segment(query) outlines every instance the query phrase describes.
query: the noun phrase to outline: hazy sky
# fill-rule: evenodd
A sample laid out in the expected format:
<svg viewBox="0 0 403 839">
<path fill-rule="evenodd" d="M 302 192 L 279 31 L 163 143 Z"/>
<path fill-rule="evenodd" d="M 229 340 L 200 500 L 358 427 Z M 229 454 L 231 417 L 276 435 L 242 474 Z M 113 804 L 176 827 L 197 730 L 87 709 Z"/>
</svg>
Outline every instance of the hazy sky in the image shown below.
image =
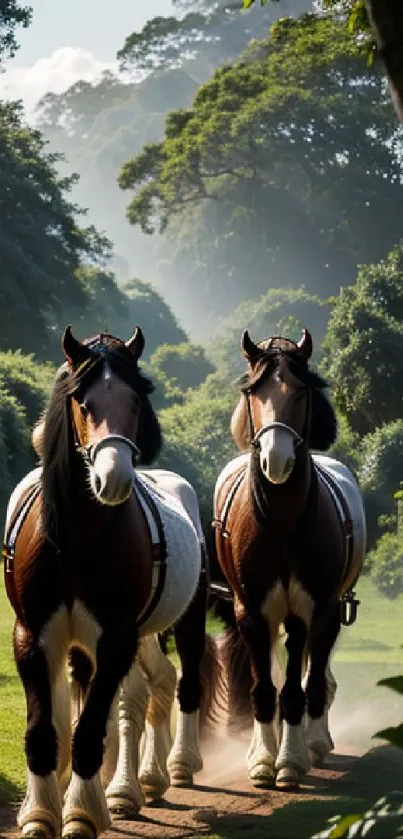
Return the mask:
<svg viewBox="0 0 403 839">
<path fill-rule="evenodd" d="M 28 112 L 32 110 L 39 97 L 48 91 L 60 92 L 79 79 L 93 80 L 106 68 L 116 69 L 116 52 L 123 44 L 125 37 L 135 30 L 141 29 L 147 19 L 172 14 L 173 10 L 170 0 L 82 0 L 26 0 L 33 9 L 33 22 L 27 30 L 19 30 L 16 35 L 21 47 L 0 78 L 0 98 L 22 98 Z"/>
<path fill-rule="evenodd" d="M 170 0 L 109 0 L 27 0 L 27 4 L 33 8 L 33 22 L 30 28 L 20 33 L 19 38 L 21 48 L 15 59 L 14 64 L 31 64 L 40 57 L 51 55 L 58 47 L 73 46 L 92 52 L 96 58 L 106 61 L 113 61 L 119 48 L 128 34 L 142 27 L 146 19 L 150 19 L 158 15 L 168 15 L 173 12 Z"/>
</svg>

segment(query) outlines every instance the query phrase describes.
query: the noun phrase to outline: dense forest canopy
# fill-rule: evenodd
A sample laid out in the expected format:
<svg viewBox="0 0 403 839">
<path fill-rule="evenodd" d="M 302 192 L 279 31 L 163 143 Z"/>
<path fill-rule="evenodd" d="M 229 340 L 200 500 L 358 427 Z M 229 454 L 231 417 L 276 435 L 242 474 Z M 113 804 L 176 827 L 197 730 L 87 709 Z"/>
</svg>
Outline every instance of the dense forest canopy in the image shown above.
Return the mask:
<svg viewBox="0 0 403 839">
<path fill-rule="evenodd" d="M 5 465 L 0 501 L 3 505 L 13 485 L 34 462 L 29 432 L 47 397 L 60 353 L 60 333 L 68 320 L 81 338 L 106 329 L 125 338 L 139 322 L 146 334 L 145 369 L 157 387 L 153 398 L 165 432 L 160 464 L 183 473 L 198 489 L 205 525 L 211 518 L 212 487 L 219 471 L 234 451 L 228 424 L 239 394 L 235 382 L 244 369 L 239 343 L 243 328 L 248 327 L 256 340 L 275 333 L 297 338 L 305 324 L 312 330 L 315 346 L 314 360 L 328 380 L 339 416 L 339 434 L 333 453 L 352 467 L 360 479 L 369 515 L 369 542 L 374 547 L 396 528 L 394 493 L 403 475 L 402 372 L 403 296 L 401 138 L 379 66 L 367 64 L 356 36 L 343 19 L 311 14 L 270 25 L 286 8 L 281 4 L 242 15 L 238 4 L 176 0 L 174 17 L 150 21 L 141 32 L 129 35 L 119 53 L 126 70 L 120 77 L 106 72 L 98 82 L 78 82 L 61 94 L 47 94 L 39 104 L 34 128 L 26 123 L 20 105 L 0 103 L 1 250 L 0 311 L 0 447 Z M 10 24 L 4 52 L 11 53 L 17 16 Z M 294 14 L 302 8 L 297 0 L 286 9 Z M 82 207 L 90 207 L 88 223 Z"/>
<path fill-rule="evenodd" d="M 171 295 L 174 287 L 183 307 L 197 286 L 202 309 L 211 316 L 225 313 L 245 297 L 245 276 L 249 293 L 262 294 L 268 286 L 294 286 L 303 283 L 308 291 L 325 297 L 353 280 L 357 263 L 378 260 L 401 236 L 401 164 L 396 149 L 396 121 L 378 69 L 364 65 L 356 39 L 343 22 L 309 15 L 297 21 L 288 20 L 274 26 L 269 39 L 253 43 L 237 62 L 219 69 L 198 91 L 191 108 L 169 113 L 163 142 L 146 144 L 141 153 L 123 167 L 120 177 L 121 188 L 134 193 L 128 209 L 129 220 L 147 233 L 167 230 L 164 268 L 168 275 Z"/>
</svg>

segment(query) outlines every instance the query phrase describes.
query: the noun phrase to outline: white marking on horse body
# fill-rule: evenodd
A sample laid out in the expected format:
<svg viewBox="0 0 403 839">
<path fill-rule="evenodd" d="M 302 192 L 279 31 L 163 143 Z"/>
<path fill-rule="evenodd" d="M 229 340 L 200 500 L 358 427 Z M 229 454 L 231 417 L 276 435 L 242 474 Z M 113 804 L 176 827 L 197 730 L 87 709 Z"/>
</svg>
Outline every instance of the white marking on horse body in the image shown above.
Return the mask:
<svg viewBox="0 0 403 839">
<path fill-rule="evenodd" d="M 278 747 L 278 739 L 279 735 L 277 718 L 275 717 L 272 723 L 262 723 L 254 719 L 254 723 L 252 740 L 247 753 L 247 761 L 248 773 L 251 780 L 258 784 L 273 781 L 275 774 L 275 763 Z"/>
<path fill-rule="evenodd" d="M 42 629 L 39 640 L 39 645 L 42 649 L 46 658 L 49 670 L 49 675 L 51 683 L 58 677 L 61 667 L 63 667 L 71 641 L 71 619 L 67 607 L 63 604 L 56 610 Z"/>
<path fill-rule="evenodd" d="M 94 617 L 81 600 L 77 599 L 73 604 L 71 615 L 71 642 L 82 648 L 91 659 L 94 667 L 96 666 L 96 653 L 98 641 L 102 634 L 102 629 Z"/>
<path fill-rule="evenodd" d="M 275 427 L 263 432 L 259 437 L 260 451 L 260 463 L 262 471 L 266 478 L 273 484 L 281 484 L 285 483 L 292 471 L 295 461 L 295 437 L 287 428 Z"/>
<path fill-rule="evenodd" d="M 110 818 L 108 810 L 104 791 L 101 784 L 99 771 L 91 779 L 84 779 L 73 772 L 71 778 L 65 797 L 63 812 L 63 824 L 66 825 L 73 822 L 79 825 L 81 819 L 89 820 L 94 825 L 97 835 L 107 829 L 110 825 Z"/>
<path fill-rule="evenodd" d="M 203 767 L 203 763 L 199 747 L 199 710 L 189 713 L 185 713 L 179 710 L 177 720 L 177 724 L 174 743 L 167 762 L 167 766 L 172 786 L 180 786 L 193 782 L 193 773 L 200 771 Z"/>
<path fill-rule="evenodd" d="M 61 836 L 61 831 L 62 801 L 59 786 L 55 771 L 45 776 L 38 776 L 28 769 L 27 778 L 27 789 L 25 797 L 18 814 L 17 821 L 18 825 L 22 830 L 23 835 L 36 823 L 43 821 L 48 824 L 51 832 L 49 835 Z"/>
<path fill-rule="evenodd" d="M 312 619 L 314 604 L 313 599 L 303 587 L 296 577 L 292 575 L 286 590 L 279 579 L 267 593 L 262 603 L 261 610 L 262 615 L 269 625 L 272 641 L 274 643 L 277 637 L 280 625 L 282 624 L 289 613 L 291 613 L 300 618 L 305 624 L 308 629 Z"/>
<path fill-rule="evenodd" d="M 106 443 L 99 448 L 93 464 L 90 468 L 90 476 L 91 486 L 94 494 L 99 501 L 112 506 L 121 504 L 130 497 L 132 490 L 133 474 L 132 451 L 124 440 L 119 441 L 115 440 L 111 446 Z"/>
<path fill-rule="evenodd" d="M 139 666 L 135 661 L 120 686 L 117 706 L 118 720 L 118 734 L 119 738 L 117 762 L 113 777 L 106 790 L 106 794 L 109 807 L 120 806 L 122 802 L 131 803 L 131 807 L 138 811 L 143 805 L 145 801 L 138 779 L 139 755 L 139 744 L 144 726 L 148 699 L 148 689 L 142 672 Z"/>
</svg>

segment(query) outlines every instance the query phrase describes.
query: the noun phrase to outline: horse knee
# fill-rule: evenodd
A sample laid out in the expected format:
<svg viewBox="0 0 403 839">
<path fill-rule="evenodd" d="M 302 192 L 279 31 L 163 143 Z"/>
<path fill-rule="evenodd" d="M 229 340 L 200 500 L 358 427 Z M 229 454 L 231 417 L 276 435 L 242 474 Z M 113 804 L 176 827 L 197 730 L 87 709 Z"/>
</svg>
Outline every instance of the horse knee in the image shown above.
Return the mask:
<svg viewBox="0 0 403 839">
<path fill-rule="evenodd" d="M 57 762 L 57 738 L 55 729 L 52 723 L 44 719 L 39 719 L 34 723 L 28 725 L 25 737 L 25 752 L 29 769 L 36 775 L 43 777 L 56 770 Z"/>
<path fill-rule="evenodd" d="M 309 676 L 306 691 L 308 715 L 313 719 L 319 719 L 323 714 L 326 706 L 327 688 L 325 674 L 316 674 L 313 678 Z"/>
<path fill-rule="evenodd" d="M 180 678 L 178 688 L 178 699 L 181 711 L 185 713 L 191 713 L 199 708 L 200 706 L 202 694 L 202 688 L 199 670 L 198 670 L 193 673 L 188 673 Z"/>
<path fill-rule="evenodd" d="M 276 697 L 277 693 L 274 684 L 270 681 L 258 681 L 252 688 L 250 694 L 254 716 L 259 723 L 270 723 L 274 720 L 276 705 Z"/>
<path fill-rule="evenodd" d="M 304 712 L 306 704 L 306 696 L 300 684 L 291 684 L 286 682 L 280 694 L 280 705 L 281 715 L 284 720 L 291 725 L 297 725 L 301 722 Z"/>
</svg>

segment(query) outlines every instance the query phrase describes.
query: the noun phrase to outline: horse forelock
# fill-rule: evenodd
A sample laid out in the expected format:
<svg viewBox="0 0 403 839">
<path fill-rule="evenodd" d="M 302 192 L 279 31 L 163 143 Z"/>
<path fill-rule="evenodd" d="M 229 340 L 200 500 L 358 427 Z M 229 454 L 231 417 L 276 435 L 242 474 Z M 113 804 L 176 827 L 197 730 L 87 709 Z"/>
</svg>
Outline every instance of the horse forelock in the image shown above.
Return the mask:
<svg viewBox="0 0 403 839">
<path fill-rule="evenodd" d="M 43 517 L 45 533 L 52 529 L 59 509 L 68 508 L 74 452 L 74 431 L 70 405 L 71 398 L 81 400 L 87 390 L 102 373 L 106 365 L 112 373 L 122 380 L 136 392 L 141 404 L 136 441 L 140 451 L 140 465 L 150 465 L 158 455 L 161 444 L 161 432 L 159 424 L 148 397 L 153 391 L 153 384 L 141 371 L 127 348 L 115 338 L 113 345 L 108 344 L 102 352 L 91 351 L 90 363 L 77 371 L 71 370 L 66 363 L 59 368 L 45 413 L 33 431 L 32 440 L 35 450 L 41 459 L 43 467 Z"/>
<path fill-rule="evenodd" d="M 284 380 L 292 387 L 300 387 L 310 390 L 312 395 L 312 405 L 311 428 L 309 443 L 309 447 L 321 451 L 327 451 L 335 441 L 337 434 L 337 422 L 334 410 L 324 391 L 328 387 L 327 383 L 317 372 L 310 369 L 306 360 L 302 358 L 294 342 L 278 338 L 261 341 L 258 346 L 262 353 L 239 381 L 241 392 L 247 396 L 241 398 L 233 414 L 231 421 L 231 432 L 238 449 L 243 452 L 248 449 L 251 443 L 251 433 L 247 399 L 252 399 L 264 379 L 280 367 L 284 376 Z"/>
</svg>

